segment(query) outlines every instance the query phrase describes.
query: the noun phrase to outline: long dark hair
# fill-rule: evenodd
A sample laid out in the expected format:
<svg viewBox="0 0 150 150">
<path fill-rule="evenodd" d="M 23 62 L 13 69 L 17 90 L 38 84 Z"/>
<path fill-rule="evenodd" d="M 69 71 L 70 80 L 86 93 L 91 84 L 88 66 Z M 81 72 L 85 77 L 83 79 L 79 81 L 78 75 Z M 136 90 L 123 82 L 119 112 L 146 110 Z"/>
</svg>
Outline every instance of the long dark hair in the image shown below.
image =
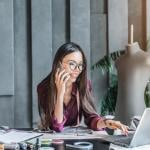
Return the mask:
<svg viewBox="0 0 150 150">
<path fill-rule="evenodd" d="M 43 128 L 49 128 L 51 125 L 51 119 L 53 116 L 54 109 L 56 101 L 57 91 L 55 83 L 55 75 L 60 62 L 62 62 L 63 58 L 67 55 L 74 52 L 81 52 L 83 60 L 84 68 L 81 73 L 78 77 L 76 81 L 78 90 L 79 92 L 79 96 L 81 105 L 84 110 L 89 113 L 96 113 L 95 108 L 92 101 L 92 97 L 87 86 L 87 61 L 82 49 L 81 48 L 80 46 L 75 43 L 71 42 L 70 42 L 62 45 L 57 51 L 53 62 L 52 69 L 49 75 L 39 84 L 37 89 L 38 91 L 38 99 L 39 113 L 40 115 Z"/>
</svg>

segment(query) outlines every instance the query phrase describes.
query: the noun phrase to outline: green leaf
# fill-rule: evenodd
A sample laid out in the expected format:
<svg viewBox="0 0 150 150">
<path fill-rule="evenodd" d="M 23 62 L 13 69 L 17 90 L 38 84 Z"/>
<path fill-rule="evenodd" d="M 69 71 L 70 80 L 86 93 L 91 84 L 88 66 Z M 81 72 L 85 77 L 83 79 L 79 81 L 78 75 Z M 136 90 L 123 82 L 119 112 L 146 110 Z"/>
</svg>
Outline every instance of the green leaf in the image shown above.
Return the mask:
<svg viewBox="0 0 150 150">
<path fill-rule="evenodd" d="M 150 107 L 150 97 L 149 84 L 147 84 L 145 89 L 144 96 L 145 103 L 146 107 Z"/>
<path fill-rule="evenodd" d="M 98 69 L 102 72 L 102 74 L 109 72 L 110 82 L 110 83 L 109 87 L 108 87 L 106 92 L 102 98 L 100 99 L 101 103 L 101 115 L 112 114 L 115 112 L 115 109 L 117 97 L 117 87 L 118 89 L 117 83 L 118 85 L 117 75 L 116 75 L 113 73 L 115 68 L 114 66 L 114 62 L 122 55 L 125 53 L 125 50 L 118 50 L 118 51 L 110 53 L 109 55 L 106 55 L 95 63 L 91 68 L 93 69 L 91 70 Z"/>
<path fill-rule="evenodd" d="M 102 73 L 112 71 L 113 69 L 113 65 L 112 65 L 117 58 L 118 60 L 118 56 L 119 57 L 125 53 L 125 50 L 118 50 L 118 51 L 110 53 L 109 55 L 106 55 L 95 63 L 96 64 L 92 65 L 91 69 L 93 70 L 96 69 L 100 69 Z"/>
</svg>

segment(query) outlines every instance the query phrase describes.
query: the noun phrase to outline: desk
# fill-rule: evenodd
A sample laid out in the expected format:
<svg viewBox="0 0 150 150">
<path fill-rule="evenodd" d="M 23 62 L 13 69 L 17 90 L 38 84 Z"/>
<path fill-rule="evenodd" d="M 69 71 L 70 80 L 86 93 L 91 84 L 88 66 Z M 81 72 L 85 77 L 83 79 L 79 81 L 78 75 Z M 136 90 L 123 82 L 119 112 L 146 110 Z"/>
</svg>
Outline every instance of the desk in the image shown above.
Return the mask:
<svg viewBox="0 0 150 150">
<path fill-rule="evenodd" d="M 76 142 L 89 142 L 93 144 L 93 150 L 109 150 L 109 143 L 101 139 L 103 138 L 107 136 L 108 136 L 106 132 L 107 131 L 92 131 L 92 133 L 78 132 L 73 132 L 75 133 L 70 132 L 58 133 L 45 133 L 47 132 L 41 133 L 42 132 L 38 133 L 33 131 L 23 131 L 11 129 L 7 132 L 2 134 L 1 137 L 1 141 L 10 143 L 19 143 L 23 141 L 27 141 L 24 144 L 28 143 L 29 146 L 33 146 L 38 148 L 41 144 L 41 140 L 52 140 L 51 147 L 54 147 L 55 149 L 56 150 L 64 150 L 68 149 L 66 146 L 66 144 L 71 144 L 71 145 Z M 64 141 L 64 143 L 62 144 L 54 144 L 54 140 L 57 140 L 60 139 Z"/>
<path fill-rule="evenodd" d="M 33 146 L 35 143 L 35 141 L 39 140 L 38 139 L 61 139 L 65 142 L 62 144 L 52 144 L 50 145 L 56 149 L 54 150 L 67 150 L 66 144 L 72 144 L 76 142 L 89 142 L 93 144 L 93 150 L 150 150 L 150 145 L 146 145 L 138 147 L 130 148 L 126 148 L 118 146 L 111 144 L 108 142 L 106 142 L 106 138 L 108 137 L 107 133 L 104 131 L 92 131 L 92 134 L 86 133 L 84 133 L 84 134 L 80 132 L 76 134 L 77 133 L 72 134 L 74 133 L 65 132 L 67 133 L 45 133 L 42 135 L 41 133 L 40 136 L 38 138 L 36 137 L 31 140 L 27 140 L 33 142 Z M 23 133 L 19 131 L 15 132 L 15 133 L 19 134 L 19 137 L 21 137 L 26 134 L 29 136 L 33 135 L 33 133 L 29 132 L 29 133 L 27 132 Z M 15 131 L 11 130 L 9 133 L 9 134 L 13 132 Z M 4 135 L 6 136 L 6 135 L 8 132 Z M 18 140 L 18 136 L 17 136 L 17 140 Z M 14 136 L 14 133 L 13 134 Z M 37 136 L 37 133 L 36 134 Z M 13 139 L 14 141 L 14 138 Z M 19 139 L 20 141 L 20 138 Z"/>
</svg>

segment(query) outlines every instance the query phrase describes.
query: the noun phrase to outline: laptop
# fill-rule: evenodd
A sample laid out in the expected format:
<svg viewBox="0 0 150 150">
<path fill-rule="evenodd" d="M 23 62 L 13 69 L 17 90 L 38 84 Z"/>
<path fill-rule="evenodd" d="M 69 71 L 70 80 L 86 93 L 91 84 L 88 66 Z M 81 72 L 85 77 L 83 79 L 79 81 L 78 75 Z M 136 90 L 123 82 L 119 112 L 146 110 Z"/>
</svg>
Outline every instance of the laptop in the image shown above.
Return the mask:
<svg viewBox="0 0 150 150">
<path fill-rule="evenodd" d="M 144 112 L 137 128 L 136 131 L 131 133 L 129 131 L 129 135 L 128 136 L 122 135 L 115 135 L 106 137 L 104 140 L 114 144 L 117 145 L 124 147 L 135 147 L 139 146 L 146 145 L 150 144 L 150 108 L 146 108 L 144 111 Z"/>
</svg>

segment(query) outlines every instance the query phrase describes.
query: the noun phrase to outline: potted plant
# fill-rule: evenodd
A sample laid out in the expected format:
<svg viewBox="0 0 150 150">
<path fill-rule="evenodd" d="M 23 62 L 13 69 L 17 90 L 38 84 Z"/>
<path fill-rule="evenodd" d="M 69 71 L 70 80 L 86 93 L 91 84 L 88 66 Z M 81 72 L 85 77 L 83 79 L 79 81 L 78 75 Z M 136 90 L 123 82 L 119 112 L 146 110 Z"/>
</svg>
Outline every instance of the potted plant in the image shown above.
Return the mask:
<svg viewBox="0 0 150 150">
<path fill-rule="evenodd" d="M 118 50 L 118 51 L 111 53 L 108 55 L 106 55 L 97 62 L 92 66 L 92 70 L 97 69 L 101 69 L 99 70 L 103 73 L 102 74 L 108 73 L 109 81 L 108 87 L 102 98 L 100 99 L 101 103 L 101 115 L 105 115 L 114 114 L 115 110 L 116 102 L 117 98 L 118 82 L 118 78 L 115 70 L 114 63 L 116 59 L 125 53 L 125 50 Z"/>
</svg>

